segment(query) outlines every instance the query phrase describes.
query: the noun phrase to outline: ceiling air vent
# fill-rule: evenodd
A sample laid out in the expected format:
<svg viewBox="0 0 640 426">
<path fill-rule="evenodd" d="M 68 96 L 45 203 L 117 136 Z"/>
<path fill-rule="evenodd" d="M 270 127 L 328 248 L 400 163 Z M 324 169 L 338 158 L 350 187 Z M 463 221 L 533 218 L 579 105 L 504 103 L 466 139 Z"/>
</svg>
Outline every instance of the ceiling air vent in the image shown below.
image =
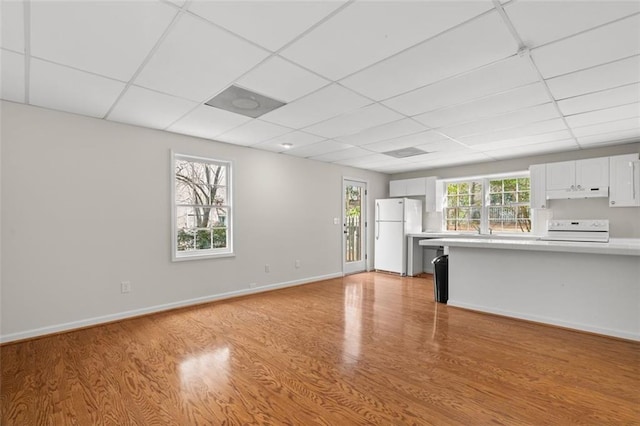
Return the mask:
<svg viewBox="0 0 640 426">
<path fill-rule="evenodd" d="M 259 117 L 286 104 L 284 103 L 253 92 L 236 86 L 231 86 L 204 104 L 209 106 L 254 118 Z"/>
<path fill-rule="evenodd" d="M 384 152 L 382 153 L 392 157 L 399 158 L 405 158 L 423 154 L 427 154 L 429 152 L 413 147 L 405 148 Z"/>
</svg>

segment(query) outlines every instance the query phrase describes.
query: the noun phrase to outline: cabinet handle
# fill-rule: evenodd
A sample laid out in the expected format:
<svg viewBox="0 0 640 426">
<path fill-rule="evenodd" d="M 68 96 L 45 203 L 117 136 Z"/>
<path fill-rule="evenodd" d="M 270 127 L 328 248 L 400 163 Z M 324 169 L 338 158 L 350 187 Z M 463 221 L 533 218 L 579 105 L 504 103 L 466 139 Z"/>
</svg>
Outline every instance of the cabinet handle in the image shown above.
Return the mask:
<svg viewBox="0 0 640 426">
<path fill-rule="evenodd" d="M 577 185 L 577 189 L 580 190 L 582 188 L 581 185 Z"/>
<path fill-rule="evenodd" d="M 575 185 L 571 185 L 570 189 L 573 190 L 575 190 Z"/>
<path fill-rule="evenodd" d="M 635 169 L 635 163 L 633 160 L 631 163 L 630 161 L 631 170 L 632 188 L 633 200 L 637 199 L 636 198 L 636 188 Z"/>
</svg>

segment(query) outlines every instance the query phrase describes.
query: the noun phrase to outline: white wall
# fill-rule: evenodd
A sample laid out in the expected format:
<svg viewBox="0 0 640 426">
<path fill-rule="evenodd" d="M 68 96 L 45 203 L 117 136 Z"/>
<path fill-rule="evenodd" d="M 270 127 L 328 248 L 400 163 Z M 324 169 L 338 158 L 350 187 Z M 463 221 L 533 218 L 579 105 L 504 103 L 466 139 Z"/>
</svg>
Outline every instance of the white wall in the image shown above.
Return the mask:
<svg viewBox="0 0 640 426">
<path fill-rule="evenodd" d="M 401 179 L 417 177 L 434 176 L 442 178 L 451 178 L 523 171 L 528 170 L 529 165 L 581 159 L 602 157 L 632 153 L 640 153 L 640 142 L 628 144 L 602 147 L 577 151 L 572 151 L 491 162 L 419 171 L 392 175 L 391 179 Z M 585 200 L 550 200 L 548 210 L 537 211 L 543 225 L 546 219 L 610 219 L 610 235 L 614 238 L 640 238 L 640 207 L 609 208 L 607 198 Z M 424 230 L 431 230 L 440 229 L 442 222 L 442 213 L 431 213 L 424 215 Z"/>
<path fill-rule="evenodd" d="M 2 215 L 1 219 L 2 285 L 0 340 L 8 341 L 119 318 L 173 306 L 248 292 L 251 283 L 263 286 L 297 283 L 341 274 L 341 226 L 333 224 L 333 217 L 341 217 L 342 176 L 366 179 L 369 184 L 369 205 L 372 213 L 374 199 L 386 197 L 388 189 L 388 175 L 297 158 L 288 156 L 17 104 L 2 102 L 1 139 Z M 171 263 L 170 184 L 170 150 L 180 153 L 232 160 L 234 184 L 235 257 Z M 131 280 L 133 292 L 122 295 L 120 291 L 121 280 Z M 373 246 L 369 237 L 369 259 L 373 259 Z M 301 261 L 302 268 L 294 269 L 295 258 Z M 264 273 L 264 264 L 270 264 L 271 273 Z"/>
</svg>

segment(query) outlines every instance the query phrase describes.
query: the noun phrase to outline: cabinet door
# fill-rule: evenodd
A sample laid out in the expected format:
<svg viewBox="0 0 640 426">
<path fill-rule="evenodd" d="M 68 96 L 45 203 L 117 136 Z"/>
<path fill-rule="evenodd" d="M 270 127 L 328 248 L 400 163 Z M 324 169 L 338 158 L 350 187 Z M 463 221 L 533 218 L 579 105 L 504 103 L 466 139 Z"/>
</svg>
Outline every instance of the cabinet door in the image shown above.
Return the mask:
<svg viewBox="0 0 640 426">
<path fill-rule="evenodd" d="M 424 196 L 426 193 L 426 178 L 415 178 L 411 179 L 405 179 L 406 185 L 406 196 Z"/>
<path fill-rule="evenodd" d="M 389 183 L 389 193 L 390 197 L 403 197 L 407 195 L 406 190 L 406 180 L 391 180 Z"/>
<path fill-rule="evenodd" d="M 542 209 L 547 208 L 546 191 L 546 167 L 544 163 L 539 165 L 531 165 L 529 169 L 530 171 L 530 205 L 532 209 Z"/>
<path fill-rule="evenodd" d="M 576 161 L 576 182 L 575 180 L 576 190 L 580 191 L 598 188 L 600 189 L 609 187 L 609 157 L 603 157 L 601 158 L 597 158 L 581 160 Z"/>
<path fill-rule="evenodd" d="M 567 161 L 565 162 L 559 162 L 546 164 L 546 188 L 548 191 L 565 190 L 571 190 L 575 185 L 575 161 Z"/>
<path fill-rule="evenodd" d="M 638 154 L 631 154 L 627 155 L 615 156 L 609 158 L 610 174 L 610 198 L 609 205 L 612 207 L 621 207 L 640 206 L 640 173 L 638 159 Z"/>
<path fill-rule="evenodd" d="M 425 212 L 433 212 L 437 211 L 436 196 L 436 177 L 427 177 L 426 180 L 425 208 Z"/>
</svg>

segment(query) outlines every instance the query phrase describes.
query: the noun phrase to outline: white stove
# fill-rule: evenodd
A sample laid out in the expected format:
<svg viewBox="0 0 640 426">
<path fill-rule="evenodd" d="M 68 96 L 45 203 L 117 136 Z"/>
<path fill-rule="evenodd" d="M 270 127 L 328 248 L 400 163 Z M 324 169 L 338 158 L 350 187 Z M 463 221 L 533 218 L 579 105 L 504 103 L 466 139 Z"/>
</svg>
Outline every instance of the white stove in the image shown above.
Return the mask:
<svg viewBox="0 0 640 426">
<path fill-rule="evenodd" d="M 547 224 L 547 234 L 540 240 L 557 241 L 595 242 L 609 242 L 609 220 L 550 220 Z"/>
</svg>

